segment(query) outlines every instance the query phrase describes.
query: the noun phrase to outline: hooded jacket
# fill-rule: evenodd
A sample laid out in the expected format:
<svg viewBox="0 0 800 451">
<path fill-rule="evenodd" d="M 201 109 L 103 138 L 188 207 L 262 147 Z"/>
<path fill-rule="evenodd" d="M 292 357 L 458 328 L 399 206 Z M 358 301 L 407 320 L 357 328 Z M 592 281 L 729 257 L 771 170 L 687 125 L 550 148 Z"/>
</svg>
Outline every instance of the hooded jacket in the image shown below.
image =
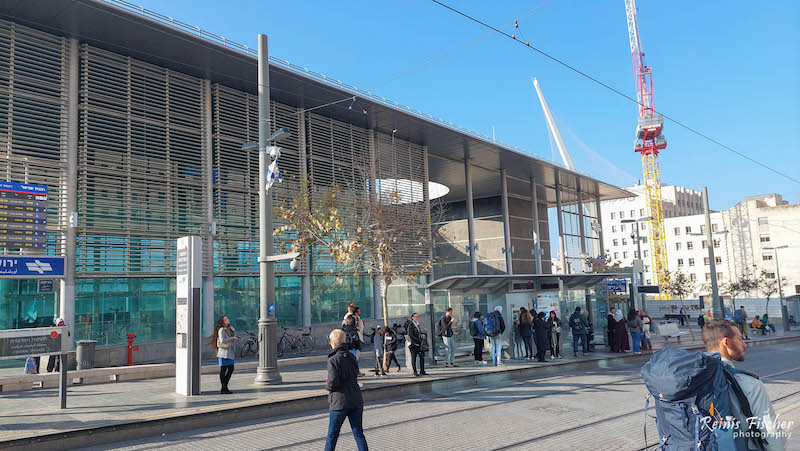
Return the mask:
<svg viewBox="0 0 800 451">
<path fill-rule="evenodd" d="M 357 378 L 359 371 L 358 364 L 355 357 L 348 351 L 348 347 L 344 342 L 332 350 L 328 356 L 326 388 L 328 392 L 329 410 L 343 410 L 363 407 L 363 400 L 360 388 L 357 382 Z"/>
</svg>

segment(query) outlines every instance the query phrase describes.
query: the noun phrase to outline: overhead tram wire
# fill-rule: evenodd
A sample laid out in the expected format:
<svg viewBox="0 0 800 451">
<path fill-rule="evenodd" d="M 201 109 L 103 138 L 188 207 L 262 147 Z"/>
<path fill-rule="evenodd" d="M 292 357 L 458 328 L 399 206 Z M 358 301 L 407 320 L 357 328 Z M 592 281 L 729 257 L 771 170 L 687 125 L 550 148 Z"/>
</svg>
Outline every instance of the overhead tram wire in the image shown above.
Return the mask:
<svg viewBox="0 0 800 451">
<path fill-rule="evenodd" d="M 451 11 L 498 33 L 532 50 L 566 68 L 615 93 L 639 105 L 643 105 L 637 100 L 592 76 L 532 45 L 528 42 L 524 42 L 509 34 L 493 26 L 437 0 L 431 0 L 435 3 Z M 677 120 L 663 113 L 653 110 L 671 122 L 717 145 L 772 172 L 782 176 L 796 183 L 800 184 L 800 180 L 760 162 L 749 156 L 740 152 Z"/>
</svg>

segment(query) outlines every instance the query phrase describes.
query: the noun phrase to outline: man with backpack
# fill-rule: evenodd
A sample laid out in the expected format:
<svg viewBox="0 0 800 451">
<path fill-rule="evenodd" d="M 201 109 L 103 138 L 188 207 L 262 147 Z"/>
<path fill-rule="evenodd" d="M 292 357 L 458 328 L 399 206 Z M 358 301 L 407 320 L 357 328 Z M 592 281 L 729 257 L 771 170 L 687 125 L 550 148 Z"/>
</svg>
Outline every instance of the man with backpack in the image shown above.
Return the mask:
<svg viewBox="0 0 800 451">
<path fill-rule="evenodd" d="M 655 353 L 651 359 L 642 369 L 641 373 L 649 392 L 655 399 L 657 424 L 661 450 L 762 450 L 769 451 L 785 449 L 786 434 L 781 428 L 764 386 L 757 375 L 734 368 L 733 361 L 744 361 L 747 347 L 736 324 L 726 319 L 713 319 L 705 323 L 701 334 L 707 353 L 699 353 L 677 348 L 665 348 Z"/>
<path fill-rule="evenodd" d="M 452 307 L 448 307 L 445 312 L 445 315 L 441 317 L 436 326 L 436 335 L 441 338 L 445 348 L 445 366 L 451 366 L 455 367 L 455 343 L 454 334 L 452 329 L 452 325 L 455 321 Z"/>
<path fill-rule="evenodd" d="M 587 333 L 588 323 L 585 316 L 581 312 L 581 307 L 576 307 L 574 312 L 569 319 L 569 324 L 572 332 L 574 356 L 577 357 L 578 347 L 578 341 L 581 341 L 583 353 L 584 356 L 588 355 L 588 348 Z"/>
<path fill-rule="evenodd" d="M 484 339 L 486 338 L 486 334 L 484 326 L 481 320 L 481 313 L 477 311 L 473 313 L 473 318 L 470 322 L 470 335 L 473 339 L 474 343 L 474 360 L 476 365 L 484 365 L 488 363 L 483 358 Z"/>
<path fill-rule="evenodd" d="M 494 366 L 502 366 L 502 335 L 505 331 L 505 324 L 502 315 L 502 306 L 496 306 L 493 312 L 487 315 L 484 327 L 486 336 L 489 337 L 491 353 L 491 359 Z"/>
<path fill-rule="evenodd" d="M 734 312 L 734 321 L 739 329 L 741 334 L 745 340 L 749 340 L 748 328 L 747 319 L 748 317 L 745 309 L 743 305 L 739 309 Z"/>
</svg>

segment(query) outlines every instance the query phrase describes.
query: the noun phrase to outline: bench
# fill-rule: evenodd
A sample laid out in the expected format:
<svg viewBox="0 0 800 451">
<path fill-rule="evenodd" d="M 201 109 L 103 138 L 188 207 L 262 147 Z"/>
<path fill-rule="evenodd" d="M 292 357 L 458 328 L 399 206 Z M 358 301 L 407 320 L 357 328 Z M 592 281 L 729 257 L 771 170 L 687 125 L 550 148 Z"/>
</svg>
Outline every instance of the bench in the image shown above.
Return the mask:
<svg viewBox="0 0 800 451">
<path fill-rule="evenodd" d="M 668 344 L 671 338 L 675 338 L 679 344 L 682 336 L 687 334 L 687 332 L 679 331 L 678 324 L 671 322 L 664 323 L 658 324 L 657 328 L 658 334 L 664 338 L 666 344 Z"/>
</svg>

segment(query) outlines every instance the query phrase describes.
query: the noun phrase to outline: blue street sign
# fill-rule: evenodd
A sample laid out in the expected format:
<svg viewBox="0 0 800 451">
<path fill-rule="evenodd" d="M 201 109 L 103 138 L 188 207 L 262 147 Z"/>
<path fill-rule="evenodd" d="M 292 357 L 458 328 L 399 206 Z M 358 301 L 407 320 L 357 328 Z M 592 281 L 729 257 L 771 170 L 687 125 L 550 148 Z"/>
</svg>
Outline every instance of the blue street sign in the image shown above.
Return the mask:
<svg viewBox="0 0 800 451">
<path fill-rule="evenodd" d="M 269 316 L 274 316 L 275 310 L 275 304 L 269 304 L 268 307 L 268 312 Z"/>
<path fill-rule="evenodd" d="M 65 269 L 64 257 L 35 257 L 23 256 L 0 256 L 0 278 L 59 278 L 64 277 Z"/>
<path fill-rule="evenodd" d="M 605 291 L 615 293 L 627 293 L 628 289 L 627 288 L 627 280 L 606 280 L 605 283 Z"/>
<path fill-rule="evenodd" d="M 54 286 L 54 280 L 52 279 L 39 279 L 38 282 L 38 293 L 51 293 L 55 290 L 53 290 Z"/>
</svg>

